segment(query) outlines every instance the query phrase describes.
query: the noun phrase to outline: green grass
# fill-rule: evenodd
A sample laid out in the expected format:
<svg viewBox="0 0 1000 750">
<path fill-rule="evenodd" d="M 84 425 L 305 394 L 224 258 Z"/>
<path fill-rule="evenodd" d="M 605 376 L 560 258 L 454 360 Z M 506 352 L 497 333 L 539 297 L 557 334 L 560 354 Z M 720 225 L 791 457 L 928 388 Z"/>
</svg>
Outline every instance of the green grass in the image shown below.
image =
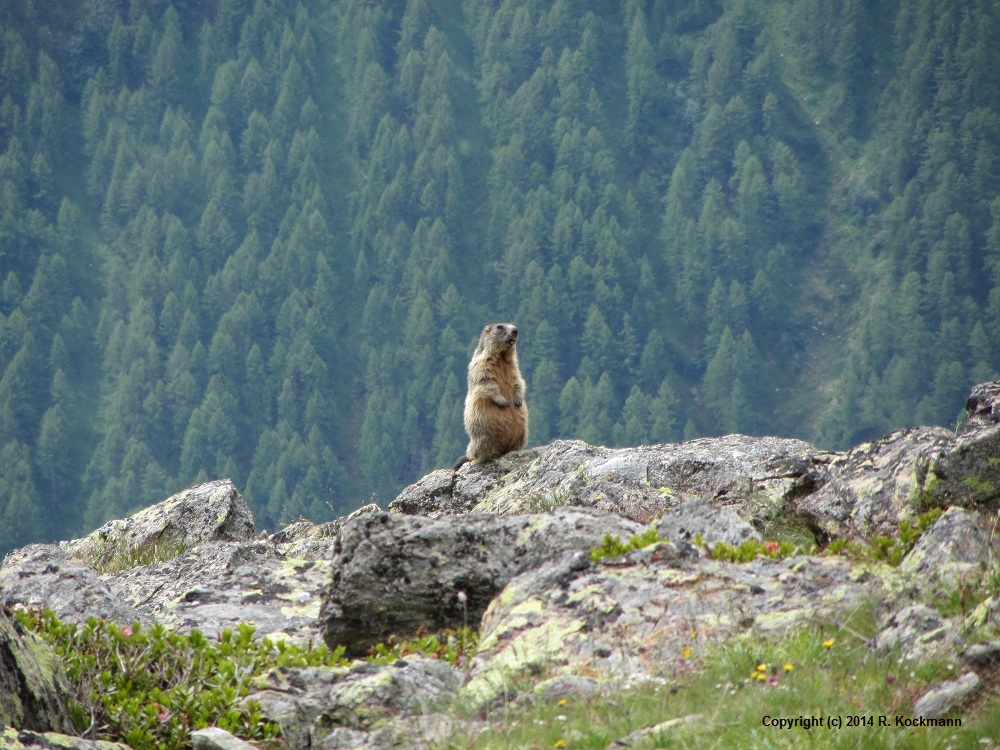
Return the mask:
<svg viewBox="0 0 1000 750">
<path fill-rule="evenodd" d="M 188 550 L 189 546 L 180 541 L 160 540 L 145 545 L 130 543 L 125 540 L 116 540 L 106 541 L 86 555 L 87 563 L 100 575 L 118 573 L 135 567 L 164 562 L 174 559 Z"/>
<path fill-rule="evenodd" d="M 773 642 L 747 636 L 715 647 L 705 647 L 693 639 L 689 654 L 667 670 L 659 682 L 588 700 L 570 700 L 552 703 L 517 700 L 488 712 L 489 729 L 473 736 L 456 736 L 447 748 L 590 748 L 603 750 L 612 742 L 646 727 L 679 720 L 661 732 L 633 745 L 637 748 L 892 748 L 983 748 L 1000 743 L 1000 705 L 993 695 L 969 711 L 948 714 L 962 719 L 963 727 L 897 727 L 895 717 L 909 718 L 908 708 L 930 683 L 958 676 L 960 666 L 942 659 L 917 663 L 901 660 L 896 652 L 876 652 L 871 646 L 876 620 L 874 603 L 838 622 L 818 623 Z M 764 720 L 822 717 L 823 726 L 814 728 L 765 726 Z M 827 717 L 840 719 L 841 726 L 827 727 Z"/>
</svg>

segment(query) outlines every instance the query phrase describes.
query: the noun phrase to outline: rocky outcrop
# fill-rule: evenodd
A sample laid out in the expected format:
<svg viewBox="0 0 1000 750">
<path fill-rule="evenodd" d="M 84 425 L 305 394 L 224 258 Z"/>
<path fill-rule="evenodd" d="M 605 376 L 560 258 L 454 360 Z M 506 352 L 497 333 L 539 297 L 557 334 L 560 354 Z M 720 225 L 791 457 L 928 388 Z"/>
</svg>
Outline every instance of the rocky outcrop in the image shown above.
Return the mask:
<svg viewBox="0 0 1000 750">
<path fill-rule="evenodd" d="M 666 542 L 595 564 L 581 553 L 567 553 L 554 562 L 518 575 L 492 603 L 483 618 L 480 641 L 464 696 L 475 704 L 487 703 L 530 673 L 584 674 L 621 683 L 640 682 L 684 663 L 687 647 L 697 655 L 710 645 L 746 632 L 763 636 L 781 634 L 795 626 L 830 619 L 870 596 L 882 594 L 885 580 L 858 572 L 848 561 L 837 557 L 796 557 L 783 560 L 759 559 L 739 565 L 699 557 L 693 548 Z"/>
<path fill-rule="evenodd" d="M 126 602 L 120 594 L 114 592 L 89 564 L 74 558 L 64 549 L 56 545 L 31 545 L 7 554 L 0 569 L 0 604 L 9 607 L 16 606 L 51 609 L 62 621 L 83 622 L 90 616 L 126 624 L 142 619 L 137 610 Z"/>
<path fill-rule="evenodd" d="M 396 747 L 399 738 L 408 739 L 406 746 L 417 748 L 431 746 L 434 739 L 443 740 L 453 729 L 457 720 L 435 713 L 449 704 L 465 680 L 463 672 L 437 660 L 411 657 L 391 664 L 357 662 L 348 668 L 310 668 L 276 669 L 257 683 L 257 690 L 246 699 L 260 702 L 267 715 L 281 726 L 283 737 L 291 748 L 361 748 Z"/>
<path fill-rule="evenodd" d="M 130 750 L 127 744 L 90 740 L 55 732 L 39 732 L 0 726 L 0 750 Z"/>
<path fill-rule="evenodd" d="M 74 557 L 87 561 L 103 570 L 125 569 L 155 559 L 173 555 L 202 543 L 213 541 L 247 541 L 253 538 L 255 531 L 254 517 L 230 479 L 203 484 L 179 493 L 126 519 L 111 521 L 86 537 L 62 543 L 62 547 Z"/>
<path fill-rule="evenodd" d="M 595 510 L 561 508 L 551 513 L 508 517 L 479 513 L 439 519 L 384 513 L 362 515 L 344 525 L 338 542 L 332 582 L 321 612 L 327 644 L 346 646 L 350 655 L 363 655 L 369 647 L 393 633 L 406 638 L 421 628 L 433 630 L 468 625 L 475 627 L 492 600 L 515 575 L 569 550 L 588 550 L 600 544 L 605 534 L 628 537 L 642 530 L 640 525 L 617 516 Z"/>
<path fill-rule="evenodd" d="M 25 632 L 0 608 L 0 727 L 8 725 L 36 732 L 70 732 L 72 725 L 66 706 L 70 694 L 64 673 L 51 649 L 39 639 Z"/>
<path fill-rule="evenodd" d="M 244 622 L 255 626 L 258 637 L 269 635 L 303 642 L 320 639 L 318 616 L 322 592 L 330 581 L 332 554 L 339 523 L 319 524 L 300 521 L 269 537 L 254 539 L 253 515 L 229 480 L 205 484 L 178 494 L 127 519 L 111 522 L 86 538 L 58 545 L 34 545 L 9 553 L 0 567 L 0 600 L 4 605 L 51 609 L 63 620 L 78 622 L 93 616 L 123 624 L 156 622 L 183 633 L 196 629 L 210 636 Z M 104 548 L 108 565 L 96 560 L 97 568 L 111 571 L 99 573 L 86 558 L 97 553 L 103 538 L 116 540 Z M 161 546 L 165 533 L 169 539 L 185 540 L 180 547 Z M 120 555 L 123 549 L 133 550 L 128 558 Z M 132 564 L 126 570 L 117 570 L 130 560 Z M 197 518 L 206 525 L 199 531 Z"/>
<path fill-rule="evenodd" d="M 796 511 L 810 522 L 821 541 L 841 537 L 863 539 L 876 535 L 892 535 L 897 531 L 900 519 L 914 516 L 915 501 L 925 480 L 927 468 L 926 455 L 939 451 L 954 441 L 954 434 L 942 428 L 920 427 L 894 432 L 835 457 L 817 478 L 815 491 L 799 498 L 795 505 Z"/>
<path fill-rule="evenodd" d="M 900 566 L 901 570 L 913 574 L 925 586 L 939 580 L 957 580 L 964 575 L 979 576 L 988 563 L 1000 554 L 1000 541 L 991 525 L 986 523 L 980 514 L 956 506 L 948 509 L 917 543 Z"/>
<path fill-rule="evenodd" d="M 691 499 L 708 499 L 718 506 L 734 506 L 748 520 L 774 513 L 784 501 L 803 493 L 817 481 L 816 475 L 834 456 L 798 440 L 734 435 L 695 440 L 684 443 L 616 449 L 591 446 L 579 441 L 561 440 L 542 447 L 510 454 L 484 466 L 468 464 L 457 471 L 437 470 L 402 492 L 389 506 L 391 512 L 437 517 L 458 513 L 479 512 L 507 515 L 544 511 L 564 505 L 591 507 L 646 524 L 662 516 L 665 511 Z"/>
<path fill-rule="evenodd" d="M 258 637 L 273 636 L 304 642 L 317 638 L 321 594 L 331 576 L 330 559 L 306 559 L 289 557 L 268 539 L 249 542 L 210 542 L 199 546 L 169 561 L 144 566 L 139 576 L 134 569 L 104 576 L 108 588 L 134 609 L 143 622 L 156 622 L 184 634 L 196 629 L 210 636 L 245 623 L 254 624 Z M 329 544 L 311 550 L 330 552 L 332 539 Z"/>
<path fill-rule="evenodd" d="M 969 508 L 985 508 L 996 509 L 1000 503 L 1000 383 L 985 383 L 975 387 L 966 402 L 966 420 L 954 439 L 937 450 L 926 452 L 922 459 L 926 467 L 920 485 L 917 489 L 918 497 L 923 503 L 933 503 L 943 507 L 954 505 Z"/>
</svg>

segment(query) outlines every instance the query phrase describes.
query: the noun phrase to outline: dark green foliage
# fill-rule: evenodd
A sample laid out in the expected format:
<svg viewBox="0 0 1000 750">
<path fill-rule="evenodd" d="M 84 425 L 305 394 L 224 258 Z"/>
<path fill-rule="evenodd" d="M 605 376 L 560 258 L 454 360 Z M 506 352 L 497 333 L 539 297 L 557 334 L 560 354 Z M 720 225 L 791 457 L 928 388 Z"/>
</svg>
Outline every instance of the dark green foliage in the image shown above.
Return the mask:
<svg viewBox="0 0 1000 750">
<path fill-rule="evenodd" d="M 464 448 L 461 412 L 466 366 L 482 324 L 495 319 L 518 323 L 534 444 L 572 437 L 604 444 L 639 444 L 734 431 L 799 436 L 836 449 L 914 421 L 954 426 L 968 385 L 1000 374 L 1000 75 L 990 53 L 1000 46 L 996 6 L 905 0 L 885 6 L 870 0 L 622 3 L 316 0 L 298 5 L 230 0 L 214 4 L 68 5 L 64 14 L 9 2 L 0 12 L 0 551 L 28 541 L 74 536 L 202 479 L 228 475 L 241 485 L 261 527 L 273 528 L 303 515 L 321 522 L 374 496 L 383 503 L 425 471 L 451 464 Z"/>
<path fill-rule="evenodd" d="M 91 618 L 84 624 L 62 623 L 49 611 L 38 613 L 25 610 L 17 614 L 19 621 L 51 644 L 64 666 L 72 688 L 72 699 L 68 708 L 78 730 L 92 732 L 94 738 L 126 743 L 138 750 L 177 750 L 191 747 L 190 731 L 215 725 L 247 740 L 273 740 L 281 735 L 278 725 L 263 719 L 260 704 L 244 702 L 253 681 L 274 667 L 333 666 L 346 664 L 341 649 L 331 652 L 324 646 L 303 648 L 266 639 L 253 639 L 254 628 L 242 623 L 236 631 L 226 630 L 213 640 L 196 631 L 181 636 L 156 624 L 145 631 L 137 623 L 130 627 Z"/>
<path fill-rule="evenodd" d="M 618 557 L 629 552 L 647 547 L 662 541 L 655 528 L 649 528 L 645 532 L 632 536 L 623 543 L 619 537 L 608 534 L 605 535 L 600 546 L 591 550 L 590 555 L 591 561 L 595 563 L 605 559 Z"/>
</svg>

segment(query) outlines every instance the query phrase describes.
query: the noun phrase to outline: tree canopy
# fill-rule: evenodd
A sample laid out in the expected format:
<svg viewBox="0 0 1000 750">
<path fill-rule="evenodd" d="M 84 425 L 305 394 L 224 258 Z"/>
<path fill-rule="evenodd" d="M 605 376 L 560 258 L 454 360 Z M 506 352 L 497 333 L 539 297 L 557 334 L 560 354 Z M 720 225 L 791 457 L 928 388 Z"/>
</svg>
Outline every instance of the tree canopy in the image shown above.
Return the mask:
<svg viewBox="0 0 1000 750">
<path fill-rule="evenodd" d="M 0 4 L 0 549 L 76 535 L 206 478 L 231 477 L 243 490 L 261 528 L 339 516 L 372 497 L 384 503 L 426 471 L 451 464 L 465 449 L 461 418 L 466 365 L 485 322 L 516 321 L 535 445 L 566 437 L 619 446 L 731 432 L 796 436 L 836 449 L 915 422 L 954 426 L 969 385 L 999 376 L 1000 358 L 1000 74 L 991 52 L 1000 47 L 1000 9 L 989 1 L 627 0 L 617 3 L 521 0 L 307 0 L 294 4 L 263 0 L 72 0 L 55 9 L 38 2 Z"/>
</svg>

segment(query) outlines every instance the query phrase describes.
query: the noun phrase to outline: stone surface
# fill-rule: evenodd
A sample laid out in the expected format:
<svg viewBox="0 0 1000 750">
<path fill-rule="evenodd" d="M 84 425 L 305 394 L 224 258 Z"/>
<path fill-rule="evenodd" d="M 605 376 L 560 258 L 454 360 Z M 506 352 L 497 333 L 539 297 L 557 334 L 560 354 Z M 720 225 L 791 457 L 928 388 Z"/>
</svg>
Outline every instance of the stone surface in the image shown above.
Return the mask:
<svg viewBox="0 0 1000 750">
<path fill-rule="evenodd" d="M 257 637 L 288 638 L 295 642 L 320 641 L 318 618 L 322 593 L 331 576 L 331 560 L 291 558 L 281 554 L 279 547 L 266 540 L 247 542 L 214 542 L 200 545 L 169 561 L 104 576 L 109 589 L 139 613 L 143 620 L 155 622 L 182 633 L 196 629 L 209 636 L 245 623 L 255 626 Z M 290 542 L 298 552 L 317 552 L 315 545 Z M 329 557 L 335 541 L 328 539 L 320 543 L 321 553 Z"/>
<path fill-rule="evenodd" d="M 615 449 L 591 446 L 579 441 L 560 440 L 543 447 L 512 453 L 484 465 L 464 465 L 457 473 L 447 469 L 434 472 L 404 490 L 390 505 L 391 512 L 425 515 L 433 517 L 466 512 L 505 514 L 531 513 L 567 505 L 599 508 L 646 524 L 660 517 L 666 510 L 692 498 L 709 499 L 718 505 L 734 505 L 746 520 L 772 511 L 774 505 L 812 485 L 818 473 L 834 456 L 798 440 L 732 435 L 725 437 L 700 439 L 682 443 Z"/>
<path fill-rule="evenodd" d="M 635 731 L 624 737 L 612 742 L 607 746 L 606 750 L 612 750 L 645 746 L 653 742 L 657 743 L 666 741 L 667 736 L 679 726 L 686 724 L 695 724 L 702 720 L 702 714 L 692 714 L 687 716 L 668 720 L 655 725 L 644 727 Z"/>
<path fill-rule="evenodd" d="M 685 647 L 692 647 L 692 659 L 708 644 L 747 633 L 759 636 L 780 635 L 795 627 L 833 616 L 885 590 L 884 580 L 853 568 L 847 560 L 835 557 L 796 557 L 780 560 L 760 558 L 741 565 L 697 557 L 691 548 L 663 542 L 595 565 L 583 553 L 566 553 L 559 559 L 517 576 L 493 601 L 483 618 L 479 650 L 473 660 L 470 680 L 461 695 L 475 704 L 486 704 L 521 678 L 541 671 L 554 675 L 585 675 L 609 683 L 629 683 L 686 668 Z"/>
<path fill-rule="evenodd" d="M 70 693 L 63 669 L 50 647 L 32 634 L 27 632 L 7 615 L 6 610 L 0 609 L 0 727 L 7 725 L 35 732 L 70 732 L 73 728 L 66 707 Z M 5 734 L 4 742 L 9 741 Z"/>
<path fill-rule="evenodd" d="M 323 603 L 321 615 L 326 643 L 332 648 L 343 644 L 351 655 L 363 655 L 370 646 L 393 634 L 407 638 L 422 627 L 432 631 L 448 627 L 477 626 L 483 612 L 508 581 L 519 573 L 567 550 L 588 550 L 599 545 L 606 533 L 626 538 L 641 531 L 643 526 L 617 516 L 583 508 L 560 508 L 550 513 L 521 516 L 499 516 L 479 513 L 438 519 L 384 513 L 364 515 L 345 523 L 339 538 L 332 582 Z"/>
<path fill-rule="evenodd" d="M 464 680 L 463 672 L 440 661 L 416 657 L 382 665 L 356 661 L 351 667 L 277 669 L 259 680 L 247 700 L 259 701 L 266 717 L 282 726 L 282 735 L 290 749 L 395 746 L 388 741 L 409 724 L 413 740 L 421 739 L 413 717 L 433 714 L 452 699 Z M 400 719 L 408 720 L 394 729 L 386 725 Z M 424 728 L 428 733 L 432 729 L 430 725 Z"/>
<path fill-rule="evenodd" d="M 955 440 L 948 444 L 926 452 L 922 459 L 926 466 L 919 492 L 920 499 L 925 504 L 933 503 L 941 507 L 956 505 L 968 508 L 985 508 L 996 509 L 1000 502 L 1000 381 L 975 386 L 966 403 L 966 420 Z"/>
<path fill-rule="evenodd" d="M 597 680 L 584 676 L 574 676 L 570 675 L 551 678 L 538 683 L 535 687 L 536 694 L 545 701 L 556 702 L 563 700 L 591 699 L 605 693 L 605 687 Z"/>
<path fill-rule="evenodd" d="M 551 513 L 504 517 L 478 513 L 458 517 L 433 519 L 383 513 L 367 514 L 343 525 L 332 582 L 323 603 L 322 618 L 326 641 L 329 646 L 346 645 L 349 654 L 359 655 L 392 632 L 404 638 L 423 627 L 432 631 L 447 627 L 476 626 L 493 597 L 518 573 L 568 550 L 589 550 L 599 545 L 606 533 L 625 538 L 642 531 L 643 526 L 619 517 L 584 508 L 560 508 Z"/>
<path fill-rule="evenodd" d="M 966 402 L 966 420 L 959 430 L 960 435 L 978 431 L 984 429 L 990 429 L 1000 424 L 1000 382 L 988 382 L 974 386 Z"/>
<path fill-rule="evenodd" d="M 910 712 L 914 715 L 930 719 L 942 717 L 955 707 L 978 691 L 982 684 L 980 679 L 975 672 L 968 672 L 956 680 L 939 683 L 933 686 L 914 702 Z"/>
<path fill-rule="evenodd" d="M 0 726 L 0 750 L 130 750 L 128 745 L 103 741 L 89 740 L 74 736 L 55 732 L 39 732 L 23 730 Z"/>
<path fill-rule="evenodd" d="M 73 622 L 85 621 L 90 616 L 125 624 L 130 624 L 143 618 L 139 612 L 108 586 L 89 565 L 71 557 L 67 551 L 55 545 L 31 545 L 7 554 L 0 569 L 0 601 L 5 606 L 21 605 L 27 607 L 52 609 L 61 620 Z"/>
<path fill-rule="evenodd" d="M 947 621 L 932 607 L 922 604 L 914 604 L 903 607 L 884 618 L 880 625 L 880 630 L 875 640 L 876 647 L 882 649 L 898 648 L 901 655 L 908 659 L 922 658 L 945 651 L 953 647 L 957 630 L 951 622 Z"/>
<path fill-rule="evenodd" d="M 896 535 L 900 520 L 916 515 L 913 505 L 926 474 L 925 453 L 941 450 L 954 442 L 954 433 L 939 427 L 919 427 L 894 432 L 868 443 L 863 444 L 833 459 L 823 474 L 817 490 L 797 500 L 797 510 L 811 521 L 819 532 L 831 538 L 840 537 L 867 539 L 875 535 Z"/>
<path fill-rule="evenodd" d="M 915 658 L 932 653 L 956 654 L 958 634 L 1000 624 L 1000 601 L 989 597 L 963 618 L 947 619 L 915 600 L 972 577 L 996 559 L 991 513 L 1000 501 L 1000 383 L 977 385 L 968 401 L 968 420 L 957 435 L 936 427 L 898 431 L 839 455 L 797 441 L 734 435 L 675 444 L 611 450 L 571 440 L 510 454 L 488 464 L 432 473 L 400 494 L 388 513 L 369 505 L 347 518 L 319 525 L 304 520 L 254 539 L 253 519 L 230 481 L 210 482 L 63 546 L 35 545 L 10 553 L 0 568 L 1 601 L 53 608 L 64 620 L 100 616 L 126 623 L 138 619 L 183 632 L 196 628 L 210 635 L 248 621 L 261 636 L 346 643 L 356 655 L 392 633 L 407 638 L 419 630 L 481 624 L 480 648 L 467 670 L 410 656 L 392 666 L 357 662 L 346 668 L 278 668 L 257 683 L 252 696 L 281 727 L 290 749 L 441 747 L 456 730 L 469 738 L 485 725 L 450 713 L 450 704 L 496 707 L 496 700 L 597 700 L 616 686 L 690 673 L 702 652 L 735 637 L 766 638 L 843 614 L 874 598 L 887 604 L 875 645 Z M 714 560 L 689 544 L 696 537 L 735 545 L 773 533 L 809 530 L 821 541 L 840 536 L 863 542 L 877 535 L 895 536 L 899 522 L 937 505 L 952 505 L 897 568 L 835 556 L 798 556 L 736 564 Z M 963 665 L 979 671 L 928 690 L 913 708 L 925 715 L 948 711 L 992 681 L 1000 647 L 991 643 L 972 645 L 960 654 Z M 22 732 L 4 731 L 0 748 L 108 748 L 98 744 L 33 729 L 24 708 L 54 699 L 4 703 L 24 683 L 0 676 L 0 719 L 19 723 Z M 0 634 L 0 669 L 36 662 L 44 674 L 52 654 L 8 623 Z M 609 533 L 624 541 L 653 522 L 664 541 L 593 564 L 588 553 Z M 637 747 L 670 733 L 682 716 L 616 741 Z"/>
<path fill-rule="evenodd" d="M 143 510 L 125 519 L 111 521 L 84 538 L 60 543 L 70 554 L 86 561 L 100 570 L 129 568 L 133 560 L 151 559 L 158 551 L 160 556 L 173 556 L 178 552 L 208 541 L 250 541 L 256 532 L 253 515 L 230 480 L 217 480 L 180 492 L 166 500 Z"/>
<path fill-rule="evenodd" d="M 978 576 L 988 563 L 1000 553 L 1000 545 L 991 532 L 985 526 L 978 514 L 958 507 L 952 507 L 947 510 L 921 538 L 900 564 L 901 571 L 915 574 L 924 581 L 956 581 L 962 576 Z"/>
<path fill-rule="evenodd" d="M 194 750 L 254 750 L 254 746 L 247 742 L 218 727 L 210 727 L 191 732 L 191 739 Z"/>
<path fill-rule="evenodd" d="M 704 500 L 691 500 L 668 510 L 657 523 L 657 531 L 660 536 L 670 540 L 681 540 L 692 544 L 699 535 L 705 543 L 722 542 L 729 545 L 736 546 L 751 539 L 761 541 L 761 535 L 748 523 L 727 507 L 716 507 Z"/>
<path fill-rule="evenodd" d="M 966 649 L 961 652 L 960 656 L 964 664 L 970 667 L 983 668 L 994 668 L 1000 666 L 1000 641 L 989 641 L 971 645 Z"/>
</svg>

